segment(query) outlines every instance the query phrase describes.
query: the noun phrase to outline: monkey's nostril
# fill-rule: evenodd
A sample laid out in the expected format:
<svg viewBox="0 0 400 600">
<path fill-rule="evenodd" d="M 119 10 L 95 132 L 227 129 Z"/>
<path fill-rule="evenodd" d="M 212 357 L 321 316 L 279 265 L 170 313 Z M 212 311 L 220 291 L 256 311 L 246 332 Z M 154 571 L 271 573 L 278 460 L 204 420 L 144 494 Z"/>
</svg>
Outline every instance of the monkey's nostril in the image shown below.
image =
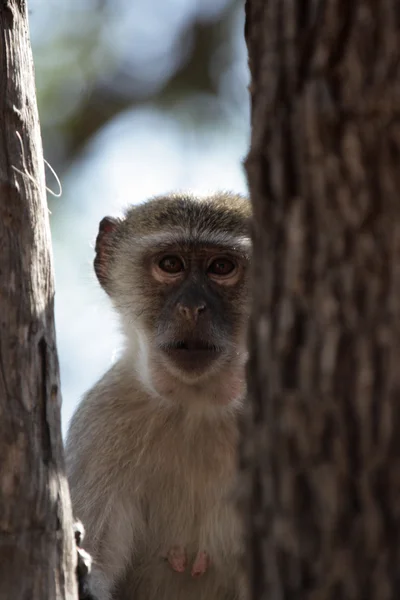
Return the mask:
<svg viewBox="0 0 400 600">
<path fill-rule="evenodd" d="M 186 343 L 183 341 L 178 341 L 180 342 L 176 342 L 175 347 L 177 349 L 187 349 L 188 347 L 187 343 Z"/>
<path fill-rule="evenodd" d="M 178 309 L 182 316 L 183 316 L 188 319 L 192 318 L 191 317 L 191 312 L 189 308 L 188 307 L 181 304 L 179 304 L 178 307 Z"/>
</svg>

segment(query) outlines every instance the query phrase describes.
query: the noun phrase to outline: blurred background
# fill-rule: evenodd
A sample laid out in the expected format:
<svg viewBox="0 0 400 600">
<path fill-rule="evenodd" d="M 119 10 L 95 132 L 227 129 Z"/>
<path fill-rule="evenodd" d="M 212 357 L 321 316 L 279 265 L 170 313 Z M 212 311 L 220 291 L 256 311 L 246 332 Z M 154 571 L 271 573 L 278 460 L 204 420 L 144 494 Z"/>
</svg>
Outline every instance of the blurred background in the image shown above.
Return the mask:
<svg viewBox="0 0 400 600">
<path fill-rule="evenodd" d="M 242 162 L 246 155 L 250 133 L 247 58 L 244 37 L 244 2 L 239 0 L 29 0 L 29 18 L 45 158 L 57 172 L 63 187 L 62 198 L 48 197 L 54 250 L 56 283 L 56 322 L 63 395 L 63 434 L 74 409 L 82 395 L 111 364 L 122 345 L 117 319 L 105 294 L 97 283 L 92 269 L 93 247 L 99 220 L 107 214 L 118 215 L 128 205 L 164 192 L 189 189 L 201 194 L 220 189 L 247 192 Z M 46 171 L 47 186 L 57 192 L 58 186 L 51 173 Z"/>
</svg>

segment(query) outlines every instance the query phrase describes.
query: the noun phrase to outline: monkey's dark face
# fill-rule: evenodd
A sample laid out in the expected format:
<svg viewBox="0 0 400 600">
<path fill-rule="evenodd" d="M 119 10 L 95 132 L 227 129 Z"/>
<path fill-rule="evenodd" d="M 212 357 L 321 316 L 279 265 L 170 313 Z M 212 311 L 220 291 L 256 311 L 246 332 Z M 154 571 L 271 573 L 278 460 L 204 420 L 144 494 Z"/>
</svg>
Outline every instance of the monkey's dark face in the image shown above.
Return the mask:
<svg viewBox="0 0 400 600">
<path fill-rule="evenodd" d="M 143 278 L 152 289 L 153 302 L 145 308 L 143 314 L 146 328 L 149 332 L 153 329 L 152 337 L 154 348 L 166 366 L 185 377 L 196 378 L 234 358 L 241 344 L 247 316 L 247 282 L 248 260 L 244 255 L 230 248 L 207 245 L 198 245 L 183 244 L 169 247 L 148 256 L 144 261 Z"/>
<path fill-rule="evenodd" d="M 164 393 L 172 386 L 172 379 L 191 384 L 214 377 L 235 378 L 240 371 L 242 386 L 244 379 L 243 370 L 246 354 L 246 337 L 249 306 L 248 288 L 250 249 L 248 226 L 250 212 L 248 200 L 238 197 L 222 196 L 202 202 L 180 197 L 151 201 L 141 207 L 133 208 L 124 221 L 102 220 L 97 241 L 95 267 L 99 281 L 109 294 L 123 318 L 124 329 L 129 341 L 134 345 L 135 367 L 142 378 Z M 142 216 L 147 212 L 147 220 Z"/>
</svg>

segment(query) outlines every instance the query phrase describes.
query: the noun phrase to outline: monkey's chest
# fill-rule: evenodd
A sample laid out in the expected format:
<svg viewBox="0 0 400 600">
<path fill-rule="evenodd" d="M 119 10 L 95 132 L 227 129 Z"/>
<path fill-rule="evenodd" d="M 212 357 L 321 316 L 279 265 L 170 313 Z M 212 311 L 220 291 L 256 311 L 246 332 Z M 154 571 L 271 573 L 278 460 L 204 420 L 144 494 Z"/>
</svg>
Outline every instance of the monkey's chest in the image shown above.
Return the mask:
<svg viewBox="0 0 400 600">
<path fill-rule="evenodd" d="M 147 549 L 152 553 L 163 553 L 175 545 L 183 546 L 189 554 L 195 555 L 200 549 L 219 553 L 225 550 L 233 540 L 227 540 L 236 534 L 235 517 L 230 493 L 233 487 L 234 457 L 227 454 L 222 458 L 212 452 L 207 452 L 207 448 L 200 449 L 192 446 L 186 447 L 182 445 L 173 453 L 149 457 L 149 462 L 142 490 L 142 502 L 143 514 L 146 531 L 147 545 L 150 539 L 152 548 Z"/>
</svg>

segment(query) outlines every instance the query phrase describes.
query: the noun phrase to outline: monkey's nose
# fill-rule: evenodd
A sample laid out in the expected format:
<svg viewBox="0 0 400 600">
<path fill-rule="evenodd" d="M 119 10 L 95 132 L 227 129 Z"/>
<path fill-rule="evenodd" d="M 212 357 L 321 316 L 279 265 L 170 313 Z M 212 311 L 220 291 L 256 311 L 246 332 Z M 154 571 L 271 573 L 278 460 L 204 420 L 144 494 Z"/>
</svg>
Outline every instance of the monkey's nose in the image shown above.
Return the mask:
<svg viewBox="0 0 400 600">
<path fill-rule="evenodd" d="M 200 314 L 206 310 L 206 304 L 203 303 L 196 306 L 192 306 L 192 307 L 184 305 L 179 302 L 178 308 L 179 313 L 188 321 L 197 321 Z"/>
</svg>

